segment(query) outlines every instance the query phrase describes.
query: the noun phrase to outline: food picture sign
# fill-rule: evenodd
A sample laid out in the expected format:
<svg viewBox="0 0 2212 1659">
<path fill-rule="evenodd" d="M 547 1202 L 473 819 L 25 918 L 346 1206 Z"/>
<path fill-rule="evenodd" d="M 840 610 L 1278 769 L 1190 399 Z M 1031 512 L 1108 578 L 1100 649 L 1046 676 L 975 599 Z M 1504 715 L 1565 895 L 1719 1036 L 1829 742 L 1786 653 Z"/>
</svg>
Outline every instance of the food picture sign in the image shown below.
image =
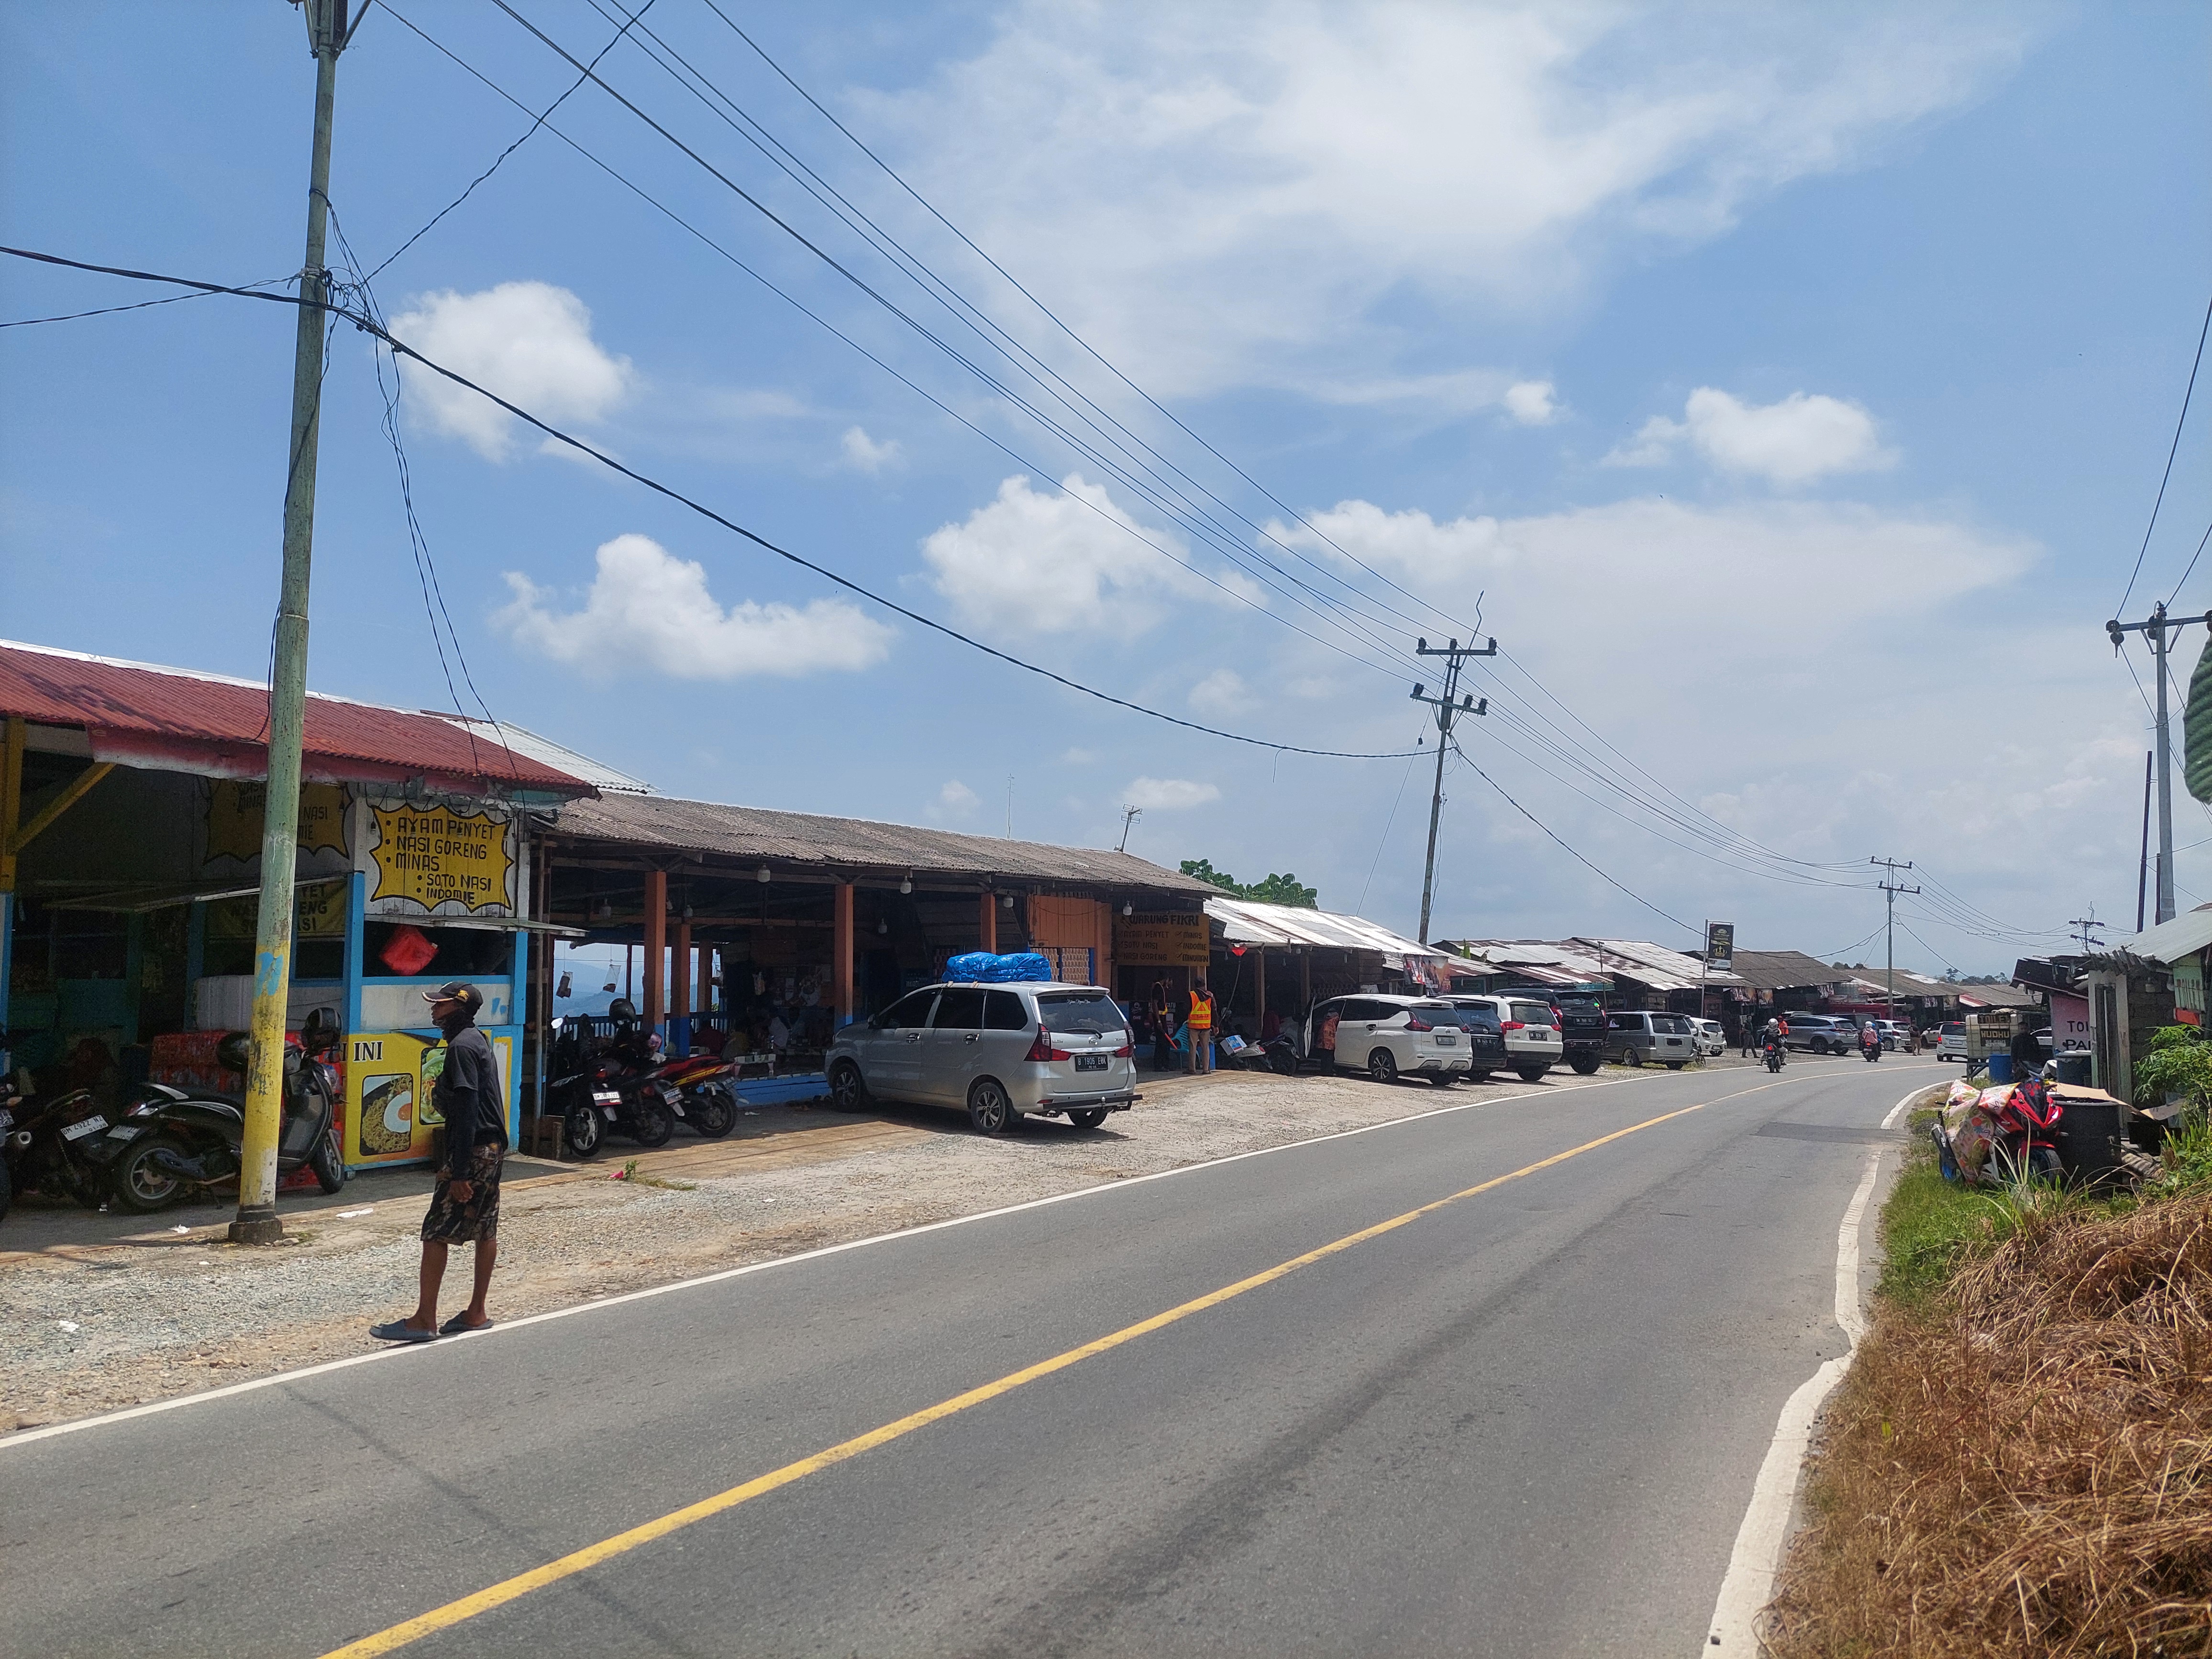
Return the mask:
<svg viewBox="0 0 2212 1659">
<path fill-rule="evenodd" d="M 371 806 L 363 871 L 374 881 L 366 904 L 370 914 L 381 916 L 514 915 L 516 878 L 513 824 L 484 812 L 466 812 L 447 807 Z"/>
</svg>

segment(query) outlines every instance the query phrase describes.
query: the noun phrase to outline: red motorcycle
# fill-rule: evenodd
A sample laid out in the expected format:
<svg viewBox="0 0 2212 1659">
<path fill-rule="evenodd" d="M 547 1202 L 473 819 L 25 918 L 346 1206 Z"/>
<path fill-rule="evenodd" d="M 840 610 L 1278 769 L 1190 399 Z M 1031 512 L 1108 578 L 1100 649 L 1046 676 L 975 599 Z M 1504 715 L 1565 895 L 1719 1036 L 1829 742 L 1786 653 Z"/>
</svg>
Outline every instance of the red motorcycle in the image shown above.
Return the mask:
<svg viewBox="0 0 2212 1659">
<path fill-rule="evenodd" d="M 2057 1181 L 2062 1179 L 2064 1168 L 2059 1148 L 2058 1127 L 2064 1110 L 2061 1103 L 2051 1098 L 2044 1080 L 2035 1077 L 2015 1085 L 1995 1113 L 2002 1136 L 1991 1148 L 1991 1158 L 2003 1160 L 2002 1169 L 2008 1175 Z"/>
</svg>

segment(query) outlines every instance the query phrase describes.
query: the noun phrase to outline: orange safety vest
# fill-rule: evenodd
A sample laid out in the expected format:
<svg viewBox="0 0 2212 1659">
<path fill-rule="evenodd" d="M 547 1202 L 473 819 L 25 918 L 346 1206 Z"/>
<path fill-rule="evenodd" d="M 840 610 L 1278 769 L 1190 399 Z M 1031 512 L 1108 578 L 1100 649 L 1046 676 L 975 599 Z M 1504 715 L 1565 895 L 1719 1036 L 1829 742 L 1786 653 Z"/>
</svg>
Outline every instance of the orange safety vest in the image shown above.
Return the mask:
<svg viewBox="0 0 2212 1659">
<path fill-rule="evenodd" d="M 1189 1028 L 1194 1030 L 1211 1030 L 1213 1004 L 1212 996 L 1193 993 L 1191 999 L 1191 1009 L 1188 1022 Z"/>
</svg>

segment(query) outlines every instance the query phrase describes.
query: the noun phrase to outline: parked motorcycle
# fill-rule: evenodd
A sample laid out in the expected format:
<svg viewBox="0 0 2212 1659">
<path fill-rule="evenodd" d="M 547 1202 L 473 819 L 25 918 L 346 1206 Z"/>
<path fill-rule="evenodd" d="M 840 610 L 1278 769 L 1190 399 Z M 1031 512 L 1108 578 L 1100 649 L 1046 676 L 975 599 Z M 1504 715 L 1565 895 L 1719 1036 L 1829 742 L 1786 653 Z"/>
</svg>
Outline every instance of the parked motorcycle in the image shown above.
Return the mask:
<svg viewBox="0 0 2212 1659">
<path fill-rule="evenodd" d="M 629 1023 L 635 1018 L 628 1003 L 617 1000 L 610 1011 L 620 1024 L 613 1038 L 594 1038 L 580 1021 L 560 1020 L 554 1050 L 559 1075 L 548 1086 L 548 1098 L 562 1116 L 568 1147 L 580 1160 L 596 1156 L 608 1133 L 620 1133 L 648 1148 L 663 1145 L 672 1136 L 677 1121 L 685 1115 L 679 1091 L 654 1075 L 661 1069 L 658 1036 L 647 1036 Z"/>
<path fill-rule="evenodd" d="M 88 1152 L 102 1166 L 114 1201 L 134 1212 L 150 1212 L 237 1180 L 242 1163 L 245 1101 L 238 1095 L 185 1091 L 152 1083 Z M 348 1178 L 338 1137 L 336 1073 L 324 1058 L 342 1039 L 340 1031 L 317 1010 L 310 1013 L 296 1042 L 287 1039 L 283 1065 L 277 1170 L 280 1176 L 311 1167 L 325 1194 L 339 1192 Z M 217 1063 L 243 1078 L 252 1059 L 250 1033 L 232 1031 L 216 1045 Z"/>
<path fill-rule="evenodd" d="M 2002 1161 L 2000 1168 L 2007 1176 L 2061 1181 L 2064 1170 L 2057 1134 L 2063 1109 L 2040 1079 L 2032 1079 L 2013 1088 L 1995 1114 L 2002 1134 L 1990 1149 L 1990 1158 Z"/>
<path fill-rule="evenodd" d="M 654 1075 L 665 1089 L 673 1089 L 676 1097 L 671 1109 L 702 1138 L 715 1139 L 727 1134 L 733 1127 L 738 1110 L 736 1092 L 732 1084 L 733 1067 L 714 1054 L 702 1052 L 665 1063 Z"/>
<path fill-rule="evenodd" d="M 10 1191 L 35 1191 L 52 1197 L 67 1197 L 89 1209 L 100 1209 L 107 1200 L 107 1187 L 102 1170 L 87 1154 L 89 1141 L 111 1127 L 91 1090 L 78 1089 L 55 1095 L 21 1096 L 10 1086 L 0 1087 L 0 1182 Z"/>
</svg>

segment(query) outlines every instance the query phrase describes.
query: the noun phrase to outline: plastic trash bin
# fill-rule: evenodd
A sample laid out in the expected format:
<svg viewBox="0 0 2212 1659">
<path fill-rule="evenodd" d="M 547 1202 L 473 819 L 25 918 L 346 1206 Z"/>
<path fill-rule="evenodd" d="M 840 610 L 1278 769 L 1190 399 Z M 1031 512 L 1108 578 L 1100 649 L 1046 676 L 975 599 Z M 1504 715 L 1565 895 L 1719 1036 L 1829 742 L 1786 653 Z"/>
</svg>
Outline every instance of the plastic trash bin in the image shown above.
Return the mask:
<svg viewBox="0 0 2212 1659">
<path fill-rule="evenodd" d="M 2006 1053 L 1993 1053 L 1988 1055 L 1985 1062 L 1988 1076 L 1992 1085 L 2008 1084 L 2014 1080 L 2011 1056 Z"/>
</svg>

